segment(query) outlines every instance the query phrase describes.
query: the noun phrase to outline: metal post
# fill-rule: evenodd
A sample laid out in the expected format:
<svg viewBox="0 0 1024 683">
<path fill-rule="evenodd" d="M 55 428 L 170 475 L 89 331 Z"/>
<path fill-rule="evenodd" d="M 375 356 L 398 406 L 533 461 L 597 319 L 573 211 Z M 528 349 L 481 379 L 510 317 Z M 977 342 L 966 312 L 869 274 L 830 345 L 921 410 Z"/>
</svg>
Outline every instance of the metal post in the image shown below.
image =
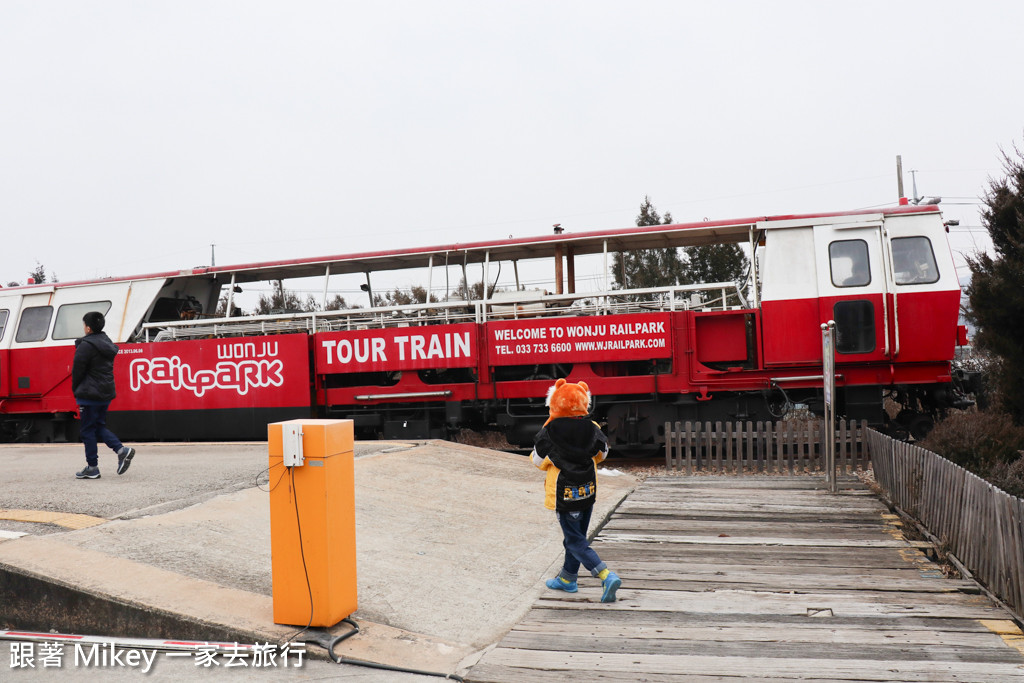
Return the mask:
<svg viewBox="0 0 1024 683">
<path fill-rule="evenodd" d="M 603 289 L 606 294 L 603 298 L 604 309 L 606 313 L 609 311 L 609 300 L 607 294 L 610 288 L 610 275 L 608 257 L 608 244 L 607 240 L 603 240 L 603 260 L 604 270 L 603 268 L 604 282 Z"/>
<path fill-rule="evenodd" d="M 325 269 L 325 279 L 323 293 L 323 310 L 327 311 L 327 303 L 328 291 L 330 274 L 330 264 L 328 264 Z"/>
<path fill-rule="evenodd" d="M 425 303 L 431 303 L 432 294 L 431 296 L 432 289 L 432 281 L 433 255 L 429 256 L 428 263 L 427 295 Z"/>
<path fill-rule="evenodd" d="M 566 249 L 567 290 L 569 294 L 575 293 L 575 265 L 574 258 L 575 256 L 574 247 L 570 245 Z"/>
<path fill-rule="evenodd" d="M 231 317 L 232 310 L 233 306 L 233 297 L 236 281 L 236 274 L 232 272 L 227 301 L 226 308 L 226 312 L 225 317 Z"/>
<path fill-rule="evenodd" d="M 829 492 L 836 493 L 838 488 L 835 458 L 835 430 L 834 409 L 835 387 L 835 331 L 836 325 L 833 320 L 829 320 L 827 324 L 822 324 L 823 377 L 825 436 L 824 466 Z"/>
<path fill-rule="evenodd" d="M 485 260 L 483 266 L 483 294 L 482 298 L 485 305 L 488 299 L 489 269 L 490 265 L 489 251 L 485 251 Z"/>
<path fill-rule="evenodd" d="M 555 247 L 555 280 L 556 294 L 563 295 L 563 245 L 557 244 Z"/>
</svg>

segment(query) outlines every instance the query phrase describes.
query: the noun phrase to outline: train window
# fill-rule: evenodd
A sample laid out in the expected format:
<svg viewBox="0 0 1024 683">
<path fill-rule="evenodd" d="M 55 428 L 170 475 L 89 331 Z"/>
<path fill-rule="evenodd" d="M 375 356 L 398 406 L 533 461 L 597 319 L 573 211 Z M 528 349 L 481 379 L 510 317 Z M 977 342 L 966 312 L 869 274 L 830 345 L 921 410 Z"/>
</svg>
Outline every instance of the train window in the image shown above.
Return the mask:
<svg viewBox="0 0 1024 683">
<path fill-rule="evenodd" d="M 2 340 L 5 332 L 6 326 L 7 321 L 9 316 L 9 310 L 3 309 L 5 310 L 0 310 L 0 340 Z"/>
<path fill-rule="evenodd" d="M 181 297 L 162 297 L 158 298 L 149 317 L 147 322 L 163 322 L 195 319 L 202 314 L 202 306 L 194 296 L 183 296 Z"/>
<path fill-rule="evenodd" d="M 893 265 L 895 273 L 895 281 L 897 285 L 935 283 L 940 278 L 930 240 L 925 236 L 892 238 L 892 245 Z"/>
<path fill-rule="evenodd" d="M 83 336 L 83 316 L 90 311 L 96 311 L 106 316 L 111 307 L 110 301 L 69 304 L 62 305 L 58 309 L 55 323 L 51 338 L 55 340 L 77 338 Z"/>
<path fill-rule="evenodd" d="M 875 350 L 875 327 L 874 308 L 872 302 L 864 300 L 835 302 L 833 316 L 836 323 L 836 349 L 839 354 L 854 354 L 869 353 Z"/>
<path fill-rule="evenodd" d="M 868 285 L 871 281 L 867 243 L 863 239 L 834 241 L 829 244 L 830 270 L 833 285 L 837 287 L 856 287 Z"/>
<path fill-rule="evenodd" d="M 45 339 L 48 331 L 53 311 L 52 306 L 26 307 L 22 312 L 15 339 L 17 343 L 37 342 Z"/>
</svg>

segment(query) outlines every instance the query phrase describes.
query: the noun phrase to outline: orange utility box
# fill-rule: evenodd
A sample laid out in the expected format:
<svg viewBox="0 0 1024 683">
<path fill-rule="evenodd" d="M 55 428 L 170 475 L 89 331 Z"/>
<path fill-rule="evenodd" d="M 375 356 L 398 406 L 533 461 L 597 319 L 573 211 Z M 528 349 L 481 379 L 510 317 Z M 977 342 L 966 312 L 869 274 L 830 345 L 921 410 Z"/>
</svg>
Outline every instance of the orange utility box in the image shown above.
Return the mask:
<svg viewBox="0 0 1024 683">
<path fill-rule="evenodd" d="M 331 627 L 357 610 L 354 484 L 354 434 L 352 420 L 300 419 L 268 424 L 268 433 L 273 610 L 274 623 L 304 626 L 309 622 L 316 627 Z"/>
</svg>

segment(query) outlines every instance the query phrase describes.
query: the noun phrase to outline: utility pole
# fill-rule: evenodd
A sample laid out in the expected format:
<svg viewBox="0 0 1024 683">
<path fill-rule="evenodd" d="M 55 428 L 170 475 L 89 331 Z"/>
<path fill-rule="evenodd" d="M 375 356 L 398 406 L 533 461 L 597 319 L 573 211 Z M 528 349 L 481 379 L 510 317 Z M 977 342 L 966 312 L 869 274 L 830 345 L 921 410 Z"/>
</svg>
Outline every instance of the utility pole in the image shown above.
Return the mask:
<svg viewBox="0 0 1024 683">
<path fill-rule="evenodd" d="M 211 255 L 210 266 L 213 267 L 215 266 L 215 253 L 214 249 L 216 245 L 212 243 L 210 244 L 211 248 Z"/>
<path fill-rule="evenodd" d="M 898 189 L 898 194 L 899 204 L 902 205 L 906 203 L 904 193 L 903 176 L 901 155 L 896 155 L 896 166 Z"/>
</svg>

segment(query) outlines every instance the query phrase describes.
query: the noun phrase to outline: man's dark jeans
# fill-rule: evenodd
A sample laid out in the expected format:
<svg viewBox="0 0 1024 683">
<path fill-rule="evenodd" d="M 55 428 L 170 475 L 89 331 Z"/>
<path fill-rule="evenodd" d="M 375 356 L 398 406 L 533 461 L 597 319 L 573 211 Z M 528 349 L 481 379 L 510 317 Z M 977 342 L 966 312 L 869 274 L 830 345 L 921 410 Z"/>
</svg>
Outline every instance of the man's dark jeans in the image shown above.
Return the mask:
<svg viewBox="0 0 1024 683">
<path fill-rule="evenodd" d="M 592 505 L 582 510 L 569 512 L 555 512 L 563 534 L 563 545 L 565 549 L 565 559 L 560 576 L 568 581 L 576 581 L 580 563 L 595 576 L 606 567 L 597 554 L 590 546 L 587 537 L 593 507 Z"/>
<path fill-rule="evenodd" d="M 79 405 L 79 410 L 81 422 L 80 427 L 80 434 L 85 447 L 86 458 L 88 466 L 98 466 L 98 440 L 102 440 L 106 445 L 116 452 L 123 447 L 122 441 L 106 427 L 106 415 L 110 403 L 97 405 Z"/>
</svg>

